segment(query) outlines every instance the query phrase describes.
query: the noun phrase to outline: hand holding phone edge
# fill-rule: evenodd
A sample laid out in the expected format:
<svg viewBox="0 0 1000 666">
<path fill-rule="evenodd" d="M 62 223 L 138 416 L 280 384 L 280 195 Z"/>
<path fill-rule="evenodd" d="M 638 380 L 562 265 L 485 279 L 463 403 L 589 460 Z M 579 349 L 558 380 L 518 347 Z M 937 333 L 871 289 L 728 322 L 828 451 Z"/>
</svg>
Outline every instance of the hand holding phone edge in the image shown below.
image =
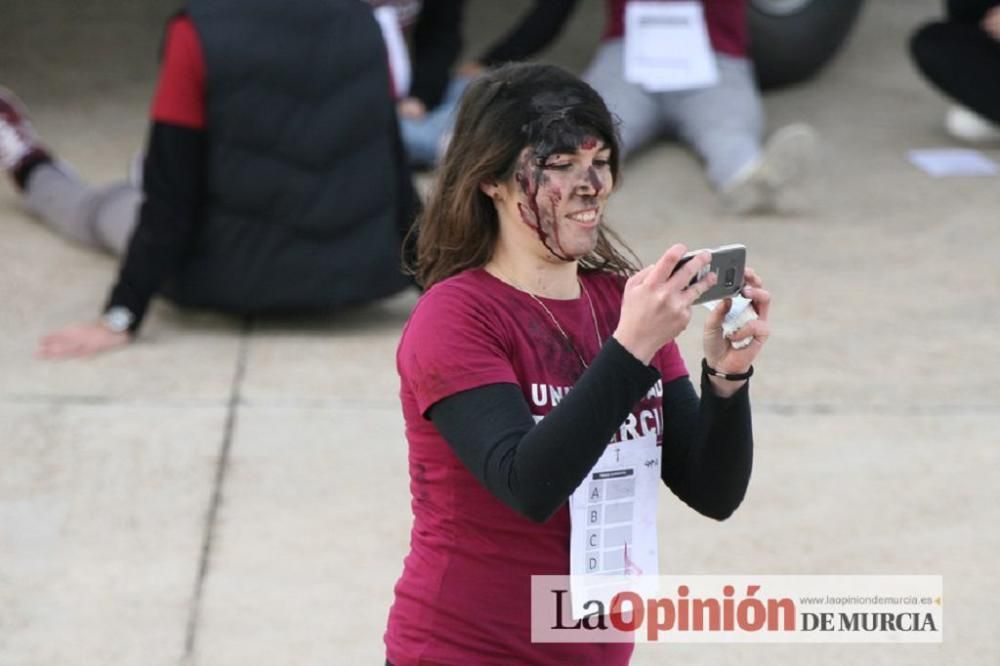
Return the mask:
<svg viewBox="0 0 1000 666">
<path fill-rule="evenodd" d="M 716 274 L 718 278 L 716 285 L 704 293 L 696 300 L 695 304 L 721 299 L 739 294 L 745 282 L 744 275 L 746 264 L 746 247 L 741 244 L 729 244 L 713 248 L 705 248 L 685 253 L 677 263 L 671 273 L 671 276 L 697 255 L 706 252 L 710 254 L 710 267 L 703 276 L 701 270 L 686 286 L 691 287 L 697 282 L 707 276 L 708 270 Z M 739 282 L 734 282 L 738 274 L 740 278 Z"/>
<path fill-rule="evenodd" d="M 614 334 L 615 339 L 638 359 L 648 364 L 657 350 L 677 337 L 687 326 L 690 320 L 691 306 L 702 301 L 720 277 L 713 271 L 700 280 L 694 279 L 703 268 L 710 265 L 714 253 L 732 250 L 742 254 L 742 284 L 730 296 L 739 294 L 749 298 L 758 318 L 742 327 L 728 339 L 723 335 L 722 322 L 731 302 L 729 296 L 722 296 L 722 306 L 715 309 L 706 322 L 703 336 L 704 356 L 711 367 L 728 374 L 740 374 L 747 371 L 769 336 L 769 315 L 770 295 L 763 287 L 763 282 L 753 269 L 745 266 L 746 246 L 735 244 L 688 252 L 683 244 L 676 244 L 668 249 L 657 262 L 642 269 L 626 282 L 619 325 Z M 733 382 L 710 377 L 716 393 L 724 397 L 737 391 L 746 381 Z M 738 350 L 733 348 L 730 339 L 735 342 L 749 339 L 749 344 Z"/>
<path fill-rule="evenodd" d="M 744 271 L 744 286 L 740 294 L 751 301 L 749 305 L 756 312 L 757 317 L 745 324 L 727 338 L 723 329 L 723 322 L 732 304 L 732 299 L 726 298 L 711 313 L 705 323 L 703 338 L 704 357 L 710 367 L 727 374 L 742 374 L 748 372 L 771 334 L 769 321 L 771 293 L 763 288 L 763 281 L 752 268 L 746 267 Z M 716 394 L 722 397 L 731 396 L 743 386 L 747 380 L 730 381 L 714 376 L 708 376 Z"/>
</svg>

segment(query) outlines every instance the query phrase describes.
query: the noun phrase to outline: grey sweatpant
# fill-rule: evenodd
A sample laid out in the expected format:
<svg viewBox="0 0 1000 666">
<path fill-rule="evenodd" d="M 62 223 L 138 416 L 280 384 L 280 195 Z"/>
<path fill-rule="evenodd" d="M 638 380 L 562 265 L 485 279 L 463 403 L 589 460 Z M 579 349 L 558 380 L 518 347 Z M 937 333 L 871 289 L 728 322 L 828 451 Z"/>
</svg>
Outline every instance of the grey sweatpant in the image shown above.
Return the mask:
<svg viewBox="0 0 1000 666">
<path fill-rule="evenodd" d="M 763 107 L 755 84 L 751 62 L 716 52 L 720 80 L 712 87 L 670 92 L 648 92 L 639 85 L 627 82 L 624 77 L 623 40 L 603 42 L 583 78 L 601 94 L 612 113 L 619 117 L 623 151 L 626 155 L 665 134 L 673 135 L 685 142 L 704 160 L 708 178 L 716 189 L 722 189 L 745 167 L 754 161 L 760 154 L 764 123 Z"/>
<path fill-rule="evenodd" d="M 24 195 L 27 208 L 57 233 L 82 245 L 120 255 L 124 254 L 137 222 L 142 192 L 130 183 L 123 182 L 97 188 L 87 185 L 65 164 L 54 162 L 39 165 L 33 169 L 27 180 Z"/>
</svg>

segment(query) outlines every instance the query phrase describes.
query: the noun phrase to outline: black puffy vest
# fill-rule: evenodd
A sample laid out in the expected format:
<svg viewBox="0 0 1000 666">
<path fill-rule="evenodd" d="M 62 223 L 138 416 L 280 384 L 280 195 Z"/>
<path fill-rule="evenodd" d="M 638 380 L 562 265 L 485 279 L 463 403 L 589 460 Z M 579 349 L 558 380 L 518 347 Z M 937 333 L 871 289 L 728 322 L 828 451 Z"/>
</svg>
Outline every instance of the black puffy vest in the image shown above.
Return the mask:
<svg viewBox="0 0 1000 666">
<path fill-rule="evenodd" d="M 187 8 L 200 39 L 206 65 L 208 168 L 200 229 L 182 266 L 163 291 L 180 304 L 249 312 L 327 309 L 389 295 L 409 284 L 400 271 L 400 219 L 408 213 L 412 184 L 397 145 L 396 123 L 381 33 L 368 5 L 358 0 L 192 0 Z"/>
</svg>

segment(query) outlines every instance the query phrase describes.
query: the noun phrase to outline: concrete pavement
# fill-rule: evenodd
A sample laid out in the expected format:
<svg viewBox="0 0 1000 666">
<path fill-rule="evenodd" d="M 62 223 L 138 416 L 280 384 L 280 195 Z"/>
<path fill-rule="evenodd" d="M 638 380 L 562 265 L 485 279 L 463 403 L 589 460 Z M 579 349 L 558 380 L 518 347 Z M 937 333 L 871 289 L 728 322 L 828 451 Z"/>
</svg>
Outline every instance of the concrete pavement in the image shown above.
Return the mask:
<svg viewBox="0 0 1000 666">
<path fill-rule="evenodd" d="M 31 358 L 36 338 L 57 325 L 95 316 L 114 274 L 115 261 L 63 243 L 22 213 L 10 186 L 0 192 L 0 666 L 381 664 L 385 616 L 408 543 L 409 495 L 393 351 L 414 294 L 329 319 L 253 322 L 156 305 L 137 345 L 96 360 L 46 364 Z M 660 552 L 671 573 L 923 573 L 945 575 L 946 641 L 941 645 L 657 645 L 637 647 L 634 664 L 1000 664 L 992 617 L 1000 587 L 993 569 L 1000 546 L 1000 493 L 996 482 L 1000 437 L 1000 269 L 995 257 L 1000 190 L 998 178 L 932 180 L 905 162 L 906 149 L 951 144 L 940 129 L 945 103 L 920 81 L 904 54 L 907 31 L 940 8 L 933 0 L 870 1 L 844 53 L 814 83 L 766 97 L 770 126 L 806 119 L 823 135 L 823 159 L 806 206 L 784 216 L 737 219 L 720 211 L 692 156 L 666 143 L 631 159 L 609 217 L 646 262 L 675 240 L 697 247 L 742 241 L 774 294 L 774 334 L 753 378 L 756 442 L 754 475 L 746 502 L 733 518 L 721 525 L 699 517 L 664 492 Z M 118 178 L 142 141 L 161 22 L 174 5 L 95 1 L 73 3 L 13 2 L 0 24 L 0 83 L 20 92 L 47 142 L 95 182 Z M 577 68 L 586 60 L 584 33 L 600 23 L 595 3 L 587 6 L 550 57 Z M 694 329 L 680 343 L 690 368 L 701 358 Z"/>
</svg>

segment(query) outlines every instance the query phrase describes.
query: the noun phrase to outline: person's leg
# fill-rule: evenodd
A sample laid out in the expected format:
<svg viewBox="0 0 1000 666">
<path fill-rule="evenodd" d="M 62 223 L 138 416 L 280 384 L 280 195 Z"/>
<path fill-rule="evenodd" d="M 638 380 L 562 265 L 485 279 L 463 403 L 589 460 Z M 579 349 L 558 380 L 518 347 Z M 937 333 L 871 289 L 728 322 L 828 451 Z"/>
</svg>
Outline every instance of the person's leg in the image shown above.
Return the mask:
<svg viewBox="0 0 1000 666">
<path fill-rule="evenodd" d="M 663 125 L 655 95 L 649 93 L 640 86 L 626 81 L 624 77 L 623 44 L 622 40 L 611 40 L 601 45 L 583 77 L 603 98 L 612 114 L 618 117 L 623 157 L 657 138 L 662 133 Z"/>
<path fill-rule="evenodd" d="M 126 182 L 98 188 L 91 187 L 84 183 L 63 164 L 49 162 L 37 165 L 27 177 L 23 194 L 27 208 L 58 234 L 82 245 L 120 255 L 124 253 L 138 218 L 138 212 L 142 199 L 142 193 Z"/>
<path fill-rule="evenodd" d="M 753 76 L 752 67 L 749 60 L 717 55 L 719 79 L 716 85 L 704 88 L 661 94 L 661 110 L 680 138 L 692 148 L 704 161 L 708 179 L 716 189 L 721 189 L 760 155 L 764 123 L 763 109 Z"/>
<path fill-rule="evenodd" d="M 764 112 L 749 60 L 717 55 L 719 82 L 714 86 L 698 90 L 664 93 L 661 102 L 664 114 L 680 137 L 704 160 L 708 179 L 720 195 L 725 208 L 737 213 L 760 213 L 778 210 L 781 193 L 805 177 L 813 162 L 817 144 L 814 129 L 801 123 L 780 128 L 763 143 Z"/>
<path fill-rule="evenodd" d="M 995 124 L 1000 124 L 1000 44 L 976 25 L 952 22 L 928 24 L 916 32 L 911 39 L 910 46 L 912 55 L 919 70 L 929 82 L 958 103 Z"/>
<path fill-rule="evenodd" d="M 400 118 L 400 129 L 404 145 L 411 164 L 418 166 L 434 166 L 443 154 L 453 128 L 457 107 L 465 89 L 472 80 L 467 77 L 455 77 L 451 81 L 440 104 L 420 119 Z"/>
<path fill-rule="evenodd" d="M 20 100 L 8 89 L 0 87 L 0 168 L 6 170 L 18 190 L 23 190 L 26 178 L 31 169 L 41 163 L 50 162 L 52 158 L 39 140 L 27 116 L 26 110 Z"/>
<path fill-rule="evenodd" d="M 22 193 L 28 208 L 59 234 L 81 244 L 119 254 L 123 253 L 134 228 L 142 196 L 138 189 L 128 184 L 118 184 L 101 188 L 92 188 L 85 184 L 65 165 L 54 159 L 42 145 L 28 119 L 23 104 L 8 90 L 0 88 L 0 164 L 8 170 L 16 186 Z"/>
</svg>

